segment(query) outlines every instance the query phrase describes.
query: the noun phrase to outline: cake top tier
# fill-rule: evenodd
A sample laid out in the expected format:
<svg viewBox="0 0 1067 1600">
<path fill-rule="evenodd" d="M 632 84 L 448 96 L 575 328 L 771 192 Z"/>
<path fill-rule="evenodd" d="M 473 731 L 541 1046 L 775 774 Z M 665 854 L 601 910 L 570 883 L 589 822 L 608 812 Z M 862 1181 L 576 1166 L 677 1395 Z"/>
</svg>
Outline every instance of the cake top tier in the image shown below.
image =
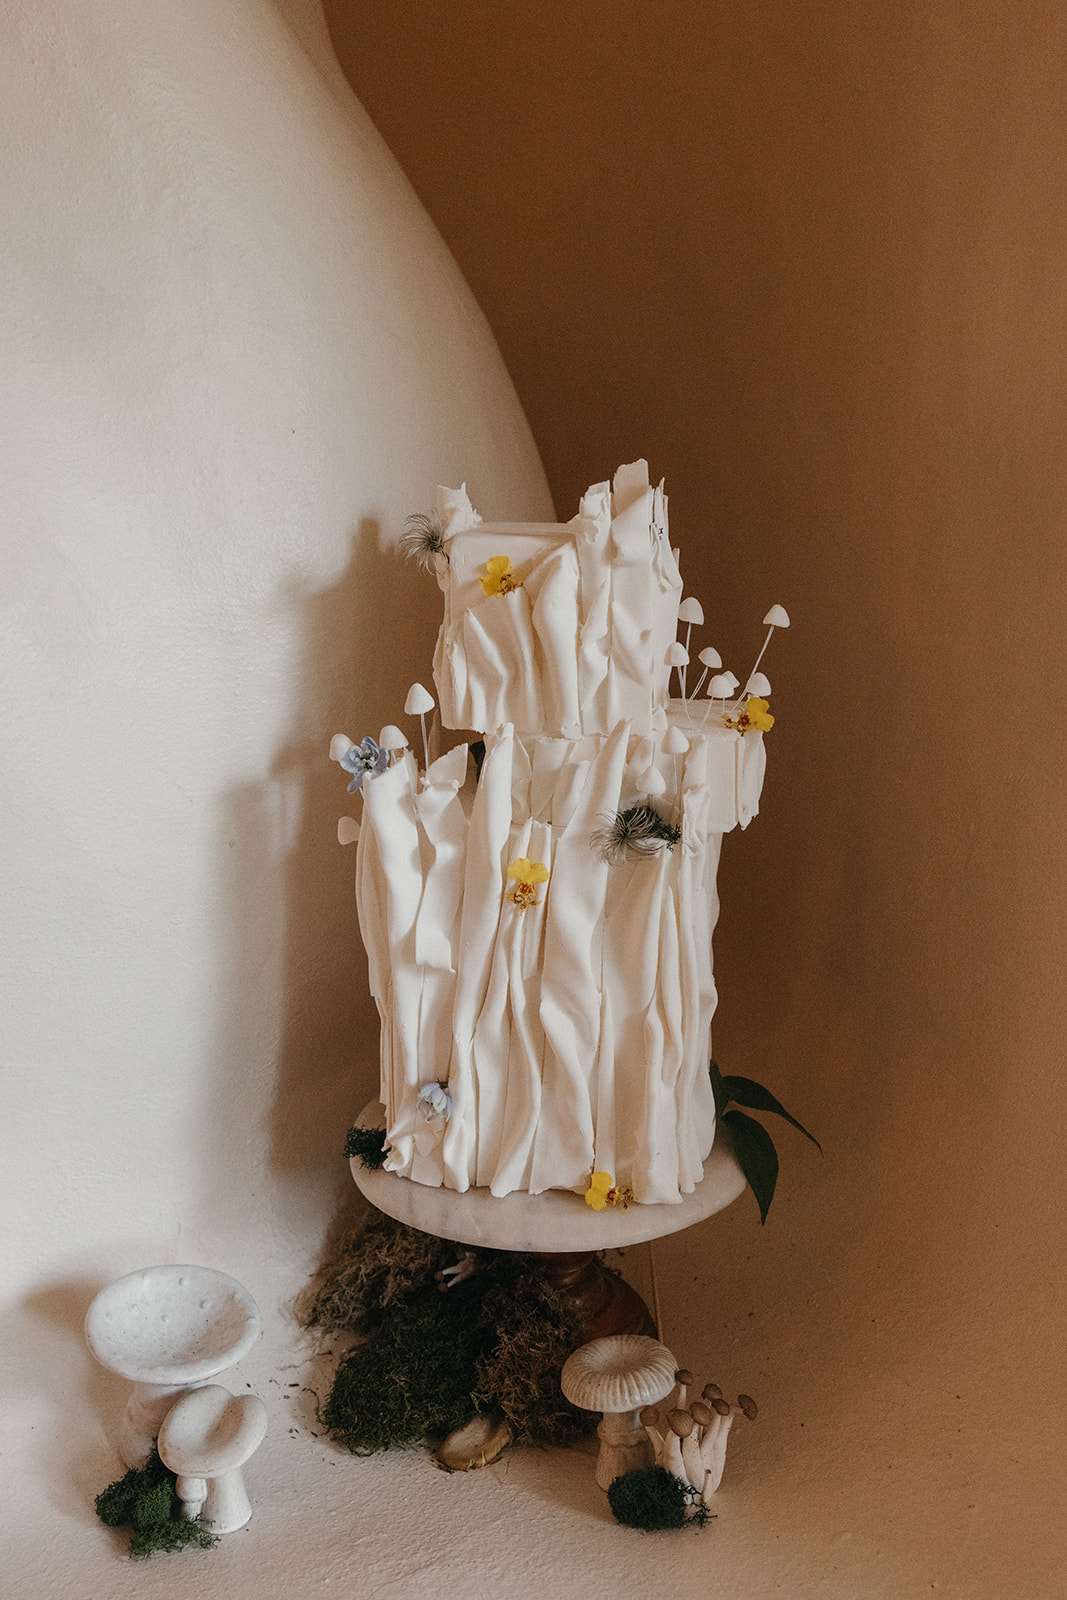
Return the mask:
<svg viewBox="0 0 1067 1600">
<path fill-rule="evenodd" d="M 464 490 L 438 490 L 438 515 L 445 545 L 435 564 L 446 607 L 433 663 L 442 723 L 448 727 L 489 732 L 511 723 L 518 732 L 570 738 L 609 731 L 627 720 L 635 733 L 648 733 L 655 708 L 667 702 L 669 670 L 665 657 L 676 636 L 682 580 L 667 536 L 667 503 L 662 488 L 650 485 L 644 460 L 619 468 L 613 482 L 593 485 L 582 498 L 579 514 L 567 524 L 483 523 Z"/>
</svg>

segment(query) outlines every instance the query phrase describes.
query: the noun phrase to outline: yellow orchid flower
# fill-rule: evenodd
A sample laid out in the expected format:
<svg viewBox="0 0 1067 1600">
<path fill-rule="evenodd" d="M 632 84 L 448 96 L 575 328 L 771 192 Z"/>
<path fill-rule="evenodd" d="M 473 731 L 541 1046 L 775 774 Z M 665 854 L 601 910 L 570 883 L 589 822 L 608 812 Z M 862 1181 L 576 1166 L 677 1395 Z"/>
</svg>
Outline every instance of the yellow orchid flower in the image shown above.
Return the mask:
<svg viewBox="0 0 1067 1600">
<path fill-rule="evenodd" d="M 522 910 L 542 903 L 537 897 L 536 886 L 548 881 L 550 875 L 547 867 L 542 862 L 534 862 L 526 858 L 518 858 L 507 868 L 507 877 L 515 882 L 516 886 L 507 897 L 511 901 Z"/>
<path fill-rule="evenodd" d="M 591 1176 L 590 1185 L 584 1196 L 586 1203 L 593 1209 L 599 1211 L 610 1205 L 625 1212 L 630 1202 L 635 1198 L 631 1186 L 616 1186 L 611 1173 L 594 1171 Z"/>
<path fill-rule="evenodd" d="M 723 721 L 726 727 L 745 733 L 750 727 L 765 732 L 773 727 L 775 719 L 770 713 L 767 700 L 759 697 L 751 696 L 747 701 L 744 709 L 736 717 L 724 716 Z"/>
<path fill-rule="evenodd" d="M 487 562 L 485 572 L 478 579 L 486 596 L 509 593 L 521 586 L 521 580 L 517 579 L 511 571 L 511 560 L 506 554 L 490 558 Z"/>
<path fill-rule="evenodd" d="M 767 700 L 759 697 L 750 697 L 746 703 L 745 713 L 748 717 L 749 725 L 761 731 L 769 731 L 773 725 L 775 720 L 774 716 L 770 714 Z"/>
</svg>

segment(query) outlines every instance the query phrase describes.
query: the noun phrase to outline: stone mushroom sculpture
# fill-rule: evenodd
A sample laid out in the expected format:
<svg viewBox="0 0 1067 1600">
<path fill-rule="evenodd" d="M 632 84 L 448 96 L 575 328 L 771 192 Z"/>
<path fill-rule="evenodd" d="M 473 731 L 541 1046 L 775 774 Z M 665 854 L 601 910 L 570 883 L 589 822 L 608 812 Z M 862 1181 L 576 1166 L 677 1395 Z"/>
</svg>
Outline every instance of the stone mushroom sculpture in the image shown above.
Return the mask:
<svg viewBox="0 0 1067 1600">
<path fill-rule="evenodd" d="M 641 1335 L 619 1335 L 592 1340 L 571 1355 L 562 1368 L 561 1383 L 564 1394 L 578 1408 L 602 1413 L 598 1431 L 601 1443 L 595 1473 L 597 1483 L 605 1492 L 617 1477 L 636 1468 L 653 1465 L 654 1449 L 638 1413 L 666 1397 L 674 1389 L 676 1365 L 674 1355 L 655 1339 Z"/>
<path fill-rule="evenodd" d="M 143 1268 L 110 1284 L 95 1297 L 86 1315 L 85 1334 L 90 1351 L 103 1366 L 133 1382 L 119 1433 L 119 1451 L 127 1467 L 144 1466 L 165 1416 L 181 1394 L 205 1383 L 242 1359 L 260 1335 L 260 1313 L 249 1291 L 229 1275 L 211 1268 L 180 1264 Z"/>
<path fill-rule="evenodd" d="M 221 1385 L 210 1384 L 186 1393 L 170 1410 L 158 1434 L 158 1452 L 165 1466 L 177 1475 L 176 1489 L 184 1517 L 191 1520 L 200 1513 L 211 1532 L 220 1535 L 236 1531 L 248 1523 L 252 1508 L 244 1483 L 242 1469 L 261 1442 L 267 1429 L 267 1411 L 262 1399 L 251 1393 L 235 1397 Z"/>
</svg>

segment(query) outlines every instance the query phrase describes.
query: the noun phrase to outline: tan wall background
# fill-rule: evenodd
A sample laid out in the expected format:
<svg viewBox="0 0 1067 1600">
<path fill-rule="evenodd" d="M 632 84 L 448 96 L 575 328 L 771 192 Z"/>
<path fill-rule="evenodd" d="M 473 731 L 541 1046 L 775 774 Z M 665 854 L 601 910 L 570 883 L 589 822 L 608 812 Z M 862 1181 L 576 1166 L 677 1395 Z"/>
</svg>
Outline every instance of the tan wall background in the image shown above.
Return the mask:
<svg viewBox="0 0 1067 1600">
<path fill-rule="evenodd" d="M 736 673 L 747 668 L 767 606 L 784 601 L 795 624 L 768 660 L 777 717 L 763 817 L 725 851 L 717 1051 L 724 1068 L 763 1079 L 823 1138 L 825 1159 L 784 1131 L 781 1191 L 763 1233 L 750 1204 L 660 1248 L 666 1332 L 683 1361 L 763 1401 L 763 1419 L 737 1446 L 729 1537 L 751 1540 L 752 1596 L 1062 1596 L 1064 1125 L 1064 507 L 1067 344 L 1067 13 L 1051 0 L 822 0 L 606 0 L 450 0 L 326 0 L 333 38 L 348 77 L 434 217 L 489 318 L 533 426 L 562 516 L 572 515 L 581 488 L 639 453 L 667 478 L 685 570 Z"/>
</svg>

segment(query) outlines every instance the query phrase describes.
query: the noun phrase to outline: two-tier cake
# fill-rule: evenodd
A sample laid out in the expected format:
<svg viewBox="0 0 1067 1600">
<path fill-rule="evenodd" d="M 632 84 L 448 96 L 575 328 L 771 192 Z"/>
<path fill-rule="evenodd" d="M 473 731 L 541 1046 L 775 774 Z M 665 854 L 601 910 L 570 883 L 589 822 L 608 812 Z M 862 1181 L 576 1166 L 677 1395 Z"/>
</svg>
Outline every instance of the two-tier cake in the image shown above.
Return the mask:
<svg viewBox="0 0 1067 1600">
<path fill-rule="evenodd" d="M 363 796 L 355 877 L 359 919 L 381 1024 L 381 1075 L 389 1169 L 423 1184 L 508 1192 L 572 1189 L 599 1206 L 607 1199 L 675 1203 L 698 1182 L 714 1136 L 715 1110 L 708 1070 L 710 1029 L 717 996 L 711 967 L 721 835 L 755 816 L 763 777 L 767 701 L 713 677 L 718 697 L 684 697 L 687 652 L 678 635 L 682 580 L 667 536 L 666 499 L 639 461 L 589 490 L 569 524 L 485 523 L 462 491 L 443 491 L 423 545 L 445 597 L 433 668 L 440 726 L 482 736 L 471 748 L 463 741 L 424 766 L 396 728 L 358 745 L 340 735 L 331 749 Z"/>
</svg>

